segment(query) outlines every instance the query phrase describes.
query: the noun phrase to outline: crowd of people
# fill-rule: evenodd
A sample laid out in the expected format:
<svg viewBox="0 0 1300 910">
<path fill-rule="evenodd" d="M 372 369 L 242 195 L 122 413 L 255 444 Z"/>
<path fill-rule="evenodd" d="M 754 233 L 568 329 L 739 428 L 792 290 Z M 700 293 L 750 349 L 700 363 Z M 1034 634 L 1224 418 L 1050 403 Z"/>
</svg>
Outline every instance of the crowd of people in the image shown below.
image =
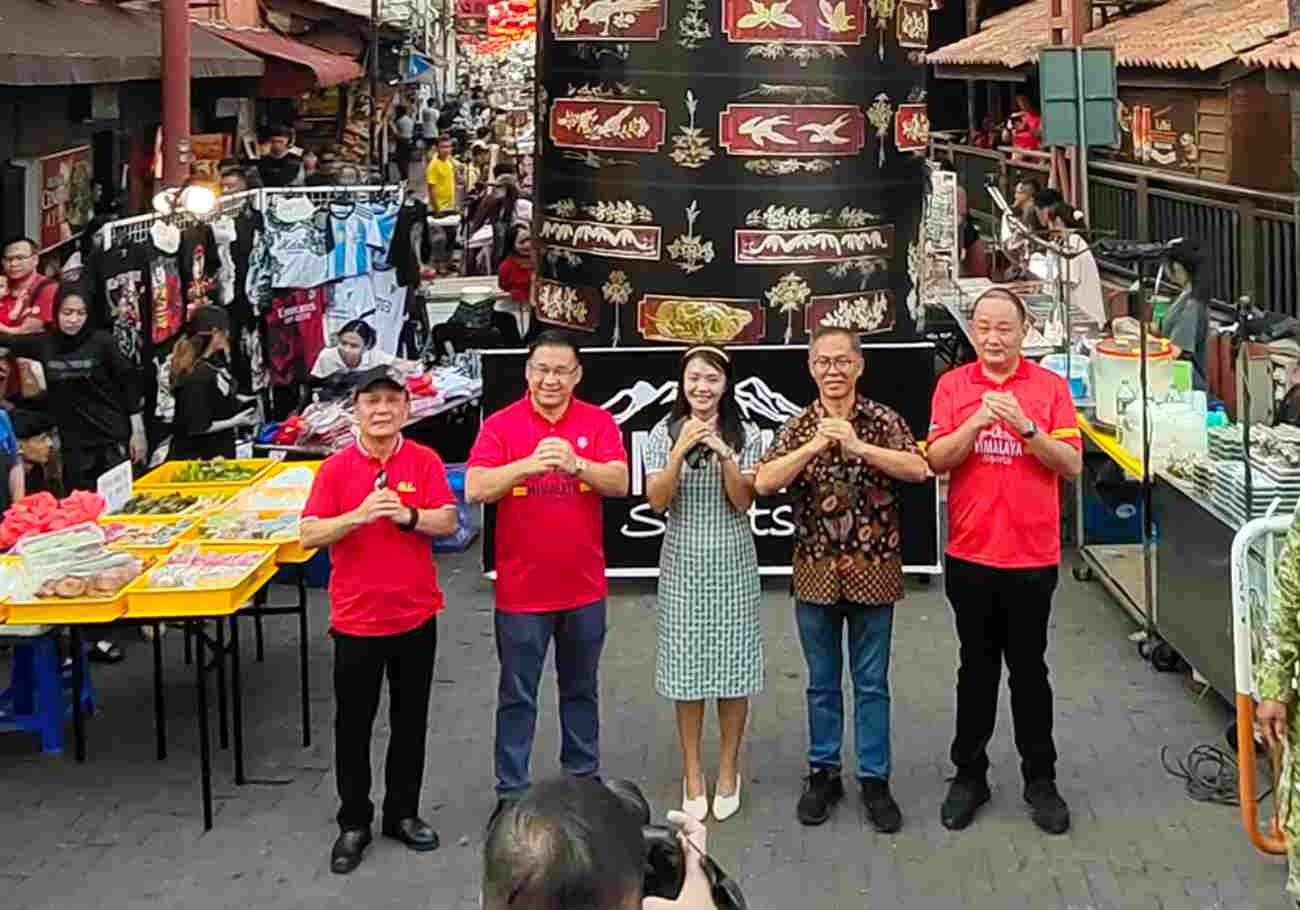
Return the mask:
<svg viewBox="0 0 1300 910">
<path fill-rule="evenodd" d="M 651 433 L 644 460 L 649 502 L 668 515 L 658 582 L 655 689 L 675 705 L 682 774 L 679 832 L 699 832 L 708 814 L 721 823 L 742 810 L 741 748 L 750 700 L 762 691 L 765 673 L 756 551 L 745 513 L 756 495 L 788 490 L 794 504 L 793 615 L 807 666 L 808 768 L 794 812 L 804 826 L 824 823 L 844 794 L 842 775 L 844 635 L 853 690 L 856 760 L 851 766 L 871 825 L 883 833 L 900 830 L 903 816 L 891 792 L 889 663 L 894 610 L 903 599 L 900 491 L 937 473 L 950 474 L 947 580 L 960 643 L 956 728 L 950 757 L 957 771 L 939 811 L 946 828 L 963 830 L 989 798 L 987 746 L 994 732 L 1002 664 L 1008 665 L 1025 800 L 1035 825 L 1053 835 L 1069 828 L 1069 808 L 1056 787 L 1052 694 L 1045 659 L 1051 603 L 1060 557 L 1058 480 L 1081 471 L 1081 439 L 1065 380 L 1020 357 L 1028 318 L 1021 298 L 997 287 L 977 301 L 972 325 L 978 361 L 943 375 L 935 392 L 925 449 L 899 414 L 857 391 L 867 364 L 855 333 L 823 326 L 812 337 L 807 364 L 818 395 L 767 447 L 737 407 L 732 359 L 725 349 L 704 344 L 684 351 L 675 408 Z M 599 668 L 608 627 L 601 499 L 627 495 L 630 477 L 621 431 L 608 411 L 574 397 L 583 372 L 580 352 L 571 337 L 548 329 L 528 346 L 525 398 L 486 418 L 467 465 L 466 498 L 495 506 L 495 636 L 500 667 L 493 762 L 497 802 L 488 819 L 490 863 L 562 793 L 594 810 L 599 793 L 531 782 L 529 771 L 543 665 L 554 643 L 564 776 L 595 787 L 601 781 Z M 382 831 L 416 850 L 433 849 L 439 840 L 416 806 L 427 730 L 427 703 L 442 596 L 426 538 L 454 531 L 455 516 L 443 466 L 434 453 L 400 436 L 408 393 L 381 365 L 357 389 L 360 442 L 324 463 L 303 516 L 303 544 L 331 547 L 339 825 L 330 867 L 340 874 L 356 869 L 371 838 L 369 740 L 383 674 L 389 678 L 391 726 Z M 492 867 L 485 874 L 485 906 L 505 906 L 506 882 L 541 901 L 566 878 L 537 874 L 520 881 Z M 723 747 L 717 775 L 706 773 L 699 748 L 706 702 L 717 700 Z M 378 583 L 370 570 L 380 553 L 392 569 Z"/>
</svg>

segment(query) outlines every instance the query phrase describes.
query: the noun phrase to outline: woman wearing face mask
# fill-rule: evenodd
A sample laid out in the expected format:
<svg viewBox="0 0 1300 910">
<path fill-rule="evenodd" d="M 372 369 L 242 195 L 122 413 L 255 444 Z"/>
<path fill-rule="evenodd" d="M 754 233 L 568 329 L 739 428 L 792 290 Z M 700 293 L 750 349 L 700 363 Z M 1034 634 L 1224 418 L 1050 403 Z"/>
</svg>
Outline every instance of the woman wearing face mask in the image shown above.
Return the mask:
<svg viewBox="0 0 1300 910">
<path fill-rule="evenodd" d="M 256 425 L 256 411 L 252 408 L 242 409 L 230 368 L 230 334 L 228 313 L 220 307 L 210 305 L 199 308 L 191 319 L 187 335 L 177 342 L 171 356 L 171 385 L 176 404 L 169 460 L 188 460 L 236 457 L 236 427 Z"/>
<path fill-rule="evenodd" d="M 743 420 L 735 398 L 731 361 L 723 349 L 699 345 L 684 353 L 674 410 L 650 434 L 645 455 L 648 500 L 654 510 L 669 513 L 661 554 L 657 607 L 656 688 L 660 695 L 674 701 L 683 767 L 683 811 L 701 821 L 710 809 L 700 750 L 705 699 L 717 698 L 722 745 L 713 814 L 721 822 L 740 808 L 739 751 L 748 713 L 748 697 L 761 690 L 763 682 L 763 649 L 758 610 L 761 595 L 756 551 L 747 513 L 754 497 L 754 474 L 763 449 L 759 429 Z"/>
<path fill-rule="evenodd" d="M 362 316 L 345 324 L 339 332 L 337 345 L 323 349 L 317 358 L 311 372 L 313 379 L 324 380 L 340 372 L 355 373 L 379 366 L 392 364 L 397 361 L 393 356 L 375 348 L 377 338 L 375 332 Z"/>
<path fill-rule="evenodd" d="M 88 294 L 71 285 L 61 288 L 54 304 L 54 319 L 45 332 L 23 335 L 0 333 L 0 347 L 44 365 L 49 413 L 59 432 L 64 462 L 64 479 L 67 490 L 95 490 L 99 476 L 126 460 L 144 464 L 147 449 L 135 368 L 124 359 L 111 332 L 92 329 L 88 319 Z"/>
</svg>

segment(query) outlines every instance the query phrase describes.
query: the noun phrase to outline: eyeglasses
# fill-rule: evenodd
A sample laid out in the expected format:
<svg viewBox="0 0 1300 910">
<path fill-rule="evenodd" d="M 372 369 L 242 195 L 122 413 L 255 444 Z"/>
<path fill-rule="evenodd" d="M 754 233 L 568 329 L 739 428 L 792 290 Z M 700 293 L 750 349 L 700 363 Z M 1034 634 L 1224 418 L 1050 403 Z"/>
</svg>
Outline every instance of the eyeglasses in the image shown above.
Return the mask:
<svg viewBox="0 0 1300 910">
<path fill-rule="evenodd" d="M 846 372 L 852 368 L 856 362 L 856 358 L 848 357 L 838 357 L 834 358 L 820 357 L 812 359 L 811 363 L 813 370 L 819 373 L 824 373 L 828 371 L 833 367 L 838 371 L 842 373 Z"/>
<path fill-rule="evenodd" d="M 4 255 L 1 260 L 6 263 L 24 261 L 31 258 L 34 258 L 35 254 L 15 254 L 11 255 Z"/>
<path fill-rule="evenodd" d="M 553 368 L 531 364 L 528 364 L 528 370 L 542 379 L 555 378 L 563 381 L 572 378 L 578 371 L 578 367 L 564 368 Z"/>
</svg>

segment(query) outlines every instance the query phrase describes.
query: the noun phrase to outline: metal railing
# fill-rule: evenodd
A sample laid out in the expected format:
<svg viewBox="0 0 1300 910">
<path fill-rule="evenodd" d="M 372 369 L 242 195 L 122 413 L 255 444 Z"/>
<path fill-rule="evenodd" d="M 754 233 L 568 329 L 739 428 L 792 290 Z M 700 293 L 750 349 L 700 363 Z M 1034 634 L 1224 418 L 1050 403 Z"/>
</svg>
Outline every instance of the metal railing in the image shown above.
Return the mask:
<svg viewBox="0 0 1300 910">
<path fill-rule="evenodd" d="M 1228 304 L 1247 294 L 1261 308 L 1300 317 L 1300 195 L 1268 192 L 1140 168 L 1094 158 L 1089 160 L 1089 201 L 1092 230 L 1102 235 L 1137 241 L 1161 240 L 1180 236 L 1197 238 L 1208 252 L 1212 272 L 1213 298 Z M 981 148 L 949 142 L 932 141 L 930 157 L 952 162 L 967 196 L 970 211 L 983 230 L 996 236 L 993 207 L 985 188 L 987 175 L 993 174 L 1005 193 L 1021 177 L 1031 177 L 1046 186 L 1047 166 L 1037 160 L 1014 160 L 1006 150 Z M 1098 257 L 1108 271 L 1132 278 L 1131 270 Z"/>
</svg>

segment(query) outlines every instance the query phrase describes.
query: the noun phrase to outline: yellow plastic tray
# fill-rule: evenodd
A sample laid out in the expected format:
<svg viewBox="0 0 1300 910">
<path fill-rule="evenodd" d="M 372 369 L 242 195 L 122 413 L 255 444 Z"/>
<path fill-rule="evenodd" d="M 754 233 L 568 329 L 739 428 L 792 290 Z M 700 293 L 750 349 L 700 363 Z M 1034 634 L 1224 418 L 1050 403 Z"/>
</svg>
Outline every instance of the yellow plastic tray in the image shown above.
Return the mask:
<svg viewBox="0 0 1300 910">
<path fill-rule="evenodd" d="M 235 491 L 244 489 L 262 480 L 279 463 L 272 459 L 245 459 L 232 460 L 232 464 L 257 469 L 257 473 L 243 481 L 194 483 L 183 483 L 173 480 L 191 461 L 166 462 L 133 484 L 133 492 L 140 492 L 158 490 L 202 493 Z"/>
<path fill-rule="evenodd" d="M 180 543 L 190 541 L 197 532 L 197 521 L 180 534 L 173 538 L 170 543 L 160 546 L 142 546 L 122 544 L 106 544 L 106 549 L 115 552 L 125 552 L 143 559 L 163 559 Z"/>
<path fill-rule="evenodd" d="M 236 539 L 216 540 L 201 537 L 196 527 L 192 538 L 204 547 L 219 552 L 249 552 L 271 547 L 275 548 L 275 560 L 277 564 L 299 564 L 310 560 L 317 550 L 304 548 L 299 539 L 279 541 L 262 539 L 258 540 L 240 540 Z M 256 511 L 260 518 L 274 518 L 284 513 L 278 510 L 242 510 L 232 506 L 230 511 Z"/>
<path fill-rule="evenodd" d="M 264 546 L 265 555 L 234 585 L 223 588 L 178 589 L 172 588 L 153 589 L 146 586 L 148 572 L 127 587 L 125 613 L 128 618 L 161 619 L 188 617 L 208 617 L 227 616 L 236 612 L 277 573 L 273 550 Z M 204 544 L 201 549 L 213 549 Z"/>
<path fill-rule="evenodd" d="M 313 475 L 317 473 L 324 461 L 298 461 L 276 460 L 272 469 L 258 482 L 263 482 L 279 475 L 290 469 L 303 468 L 307 468 L 311 470 Z"/>
<path fill-rule="evenodd" d="M 116 621 L 126 613 L 127 593 L 134 581 L 110 598 L 51 599 L 36 601 L 11 601 L 7 604 L 8 614 L 5 621 L 12 624 L 57 625 L 72 624 L 105 623 Z"/>
<path fill-rule="evenodd" d="M 184 518 L 198 520 L 211 513 L 227 508 L 238 491 L 234 489 L 211 490 L 200 492 L 187 486 L 182 490 L 164 490 L 155 488 L 132 491 L 136 493 L 162 494 L 174 492 L 184 492 L 191 495 L 219 495 L 224 497 L 222 501 L 206 508 L 180 513 L 149 515 L 135 515 L 101 514 L 97 520 L 100 524 L 119 523 L 127 524 L 132 523 L 142 524 L 165 523 Z"/>
</svg>

